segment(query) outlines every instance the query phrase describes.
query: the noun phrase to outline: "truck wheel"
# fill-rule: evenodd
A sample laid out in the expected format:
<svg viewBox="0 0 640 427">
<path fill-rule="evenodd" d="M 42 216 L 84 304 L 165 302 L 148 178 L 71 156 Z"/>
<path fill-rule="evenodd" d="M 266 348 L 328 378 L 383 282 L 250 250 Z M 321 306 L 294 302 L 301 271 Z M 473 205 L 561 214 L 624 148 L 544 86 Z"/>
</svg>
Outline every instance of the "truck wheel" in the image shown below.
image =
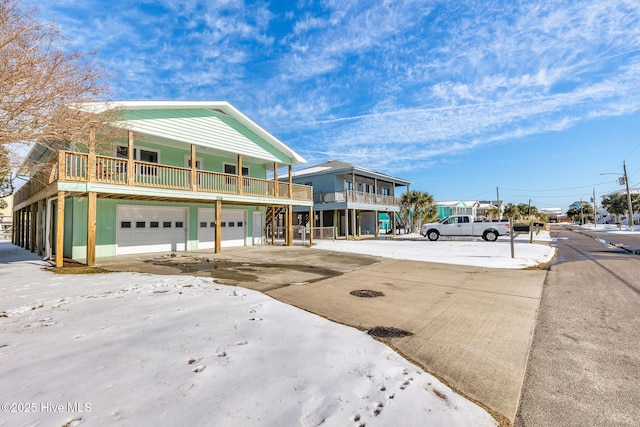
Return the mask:
<svg viewBox="0 0 640 427">
<path fill-rule="evenodd" d="M 436 230 L 429 230 L 426 235 L 427 237 L 430 241 L 437 241 L 440 235 L 438 231 Z"/>
<path fill-rule="evenodd" d="M 498 233 L 494 230 L 486 230 L 483 234 L 483 239 L 486 241 L 496 241 L 498 237 Z"/>
</svg>

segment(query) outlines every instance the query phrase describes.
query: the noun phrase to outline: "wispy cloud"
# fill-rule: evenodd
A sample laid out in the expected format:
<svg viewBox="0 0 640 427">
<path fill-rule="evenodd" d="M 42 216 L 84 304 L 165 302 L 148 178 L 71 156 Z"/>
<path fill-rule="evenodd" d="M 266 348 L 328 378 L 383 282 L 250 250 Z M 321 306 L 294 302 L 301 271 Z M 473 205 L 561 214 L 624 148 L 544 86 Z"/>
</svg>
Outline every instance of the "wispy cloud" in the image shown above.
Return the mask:
<svg viewBox="0 0 640 427">
<path fill-rule="evenodd" d="M 455 1 L 300 1 L 295 5 L 245 0 L 132 2 L 64 1 L 41 6 L 43 15 L 56 21 L 81 50 L 100 50 L 98 58 L 114 75 L 116 95 L 123 98 L 227 99 L 311 160 L 325 160 L 330 157 L 367 159 L 367 164 L 393 172 L 407 167 L 406 159 L 419 159 L 419 165 L 451 161 L 450 156 L 490 144 L 503 143 L 537 133 L 566 129 L 585 120 L 633 113 L 640 109 L 640 2 L 617 0 L 497 2 Z"/>
</svg>

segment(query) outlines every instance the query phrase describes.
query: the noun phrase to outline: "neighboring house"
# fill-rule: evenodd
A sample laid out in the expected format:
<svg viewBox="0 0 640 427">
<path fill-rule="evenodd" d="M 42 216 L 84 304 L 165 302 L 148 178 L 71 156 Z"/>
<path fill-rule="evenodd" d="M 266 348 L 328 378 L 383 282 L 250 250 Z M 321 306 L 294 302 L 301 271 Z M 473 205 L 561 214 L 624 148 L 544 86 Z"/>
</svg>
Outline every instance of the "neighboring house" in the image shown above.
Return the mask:
<svg viewBox="0 0 640 427">
<path fill-rule="evenodd" d="M 562 218 L 562 209 L 560 208 L 542 208 L 541 207 L 540 212 L 546 215 L 550 223 L 551 222 L 559 222 Z"/>
<path fill-rule="evenodd" d="M 408 191 L 410 181 L 338 160 L 331 160 L 324 163 L 293 171 L 293 182 L 313 187 L 314 215 L 313 227 L 319 230 L 330 228 L 336 231 L 336 237 L 345 236 L 378 235 L 381 229 L 386 230 L 390 225 L 395 234 L 395 222 L 400 209 L 400 201 L 398 187 L 405 187 Z M 309 222 L 309 214 L 303 210 L 298 216 L 300 224 L 306 226 Z M 294 212 L 300 212 L 301 208 L 295 208 Z"/>
<path fill-rule="evenodd" d="M 0 199 L 6 203 L 6 208 L 0 208 L 0 240 L 7 240 L 11 239 L 12 235 L 12 223 L 13 201 L 13 195 L 9 195 L 1 198 Z"/>
<path fill-rule="evenodd" d="M 226 102 L 140 101 L 119 102 L 86 104 L 81 108 L 98 113 L 122 109 L 122 117 L 113 125 L 126 131 L 124 137 L 114 140 L 111 146 L 96 150 L 93 143 L 83 152 L 68 150 L 53 152 L 36 145 L 27 158 L 25 166 L 35 162 L 41 167 L 28 170 L 31 178 L 14 196 L 14 243 L 55 259 L 57 267 L 62 265 L 63 256 L 92 265 L 98 258 L 137 253 L 210 249 L 219 252 L 222 247 L 263 244 L 266 219 L 278 207 L 288 212 L 286 242 L 291 245 L 293 206 L 313 207 L 312 188 L 291 183 L 292 166 L 306 163 L 303 158 Z M 288 167 L 289 182 L 278 182 L 277 170 Z M 275 171 L 276 178 L 267 179 L 268 171 Z"/>
<path fill-rule="evenodd" d="M 475 218 L 477 217 L 477 213 L 479 202 L 477 201 L 438 201 L 435 203 L 438 210 L 437 219 L 443 219 L 453 215 L 471 215 Z"/>
<path fill-rule="evenodd" d="M 447 218 L 454 215 L 472 215 L 477 221 L 490 220 L 498 219 L 490 216 L 487 210 L 494 208 L 499 208 L 500 216 L 501 218 L 503 210 L 503 205 L 502 201 L 474 201 L 437 201 L 435 203 L 438 210 L 437 218 L 438 220 Z"/>
</svg>

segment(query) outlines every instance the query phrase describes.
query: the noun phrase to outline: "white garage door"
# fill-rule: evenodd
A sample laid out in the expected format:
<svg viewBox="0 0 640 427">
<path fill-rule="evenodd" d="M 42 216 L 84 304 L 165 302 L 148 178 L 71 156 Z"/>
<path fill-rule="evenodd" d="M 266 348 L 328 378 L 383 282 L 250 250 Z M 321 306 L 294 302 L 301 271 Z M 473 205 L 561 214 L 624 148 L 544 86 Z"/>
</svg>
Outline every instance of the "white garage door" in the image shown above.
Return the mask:
<svg viewBox="0 0 640 427">
<path fill-rule="evenodd" d="M 210 249 L 215 248 L 215 223 L 216 217 L 214 208 L 198 208 L 198 249 Z"/>
<path fill-rule="evenodd" d="M 245 217 L 247 212 L 244 210 L 222 209 L 221 238 L 221 243 L 222 247 L 243 246 L 245 245 L 246 230 L 247 230 Z"/>
<path fill-rule="evenodd" d="M 151 206 L 117 205 L 116 255 L 127 254 L 172 251 L 182 251 L 186 249 L 187 215 L 187 209 L 179 207 Z"/>
</svg>

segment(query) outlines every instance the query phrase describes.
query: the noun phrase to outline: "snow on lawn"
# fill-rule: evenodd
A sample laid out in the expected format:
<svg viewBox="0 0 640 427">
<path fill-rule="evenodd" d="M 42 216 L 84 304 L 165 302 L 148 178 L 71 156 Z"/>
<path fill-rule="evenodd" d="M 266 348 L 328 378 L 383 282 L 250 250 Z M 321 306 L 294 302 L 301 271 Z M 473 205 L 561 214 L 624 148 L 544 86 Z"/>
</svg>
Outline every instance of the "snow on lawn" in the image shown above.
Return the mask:
<svg viewBox="0 0 640 427">
<path fill-rule="evenodd" d="M 496 242 L 487 242 L 479 238 L 441 238 L 436 241 L 430 241 L 417 234 L 402 235 L 392 240 L 361 240 L 357 241 L 335 240 L 314 240 L 314 248 L 340 252 L 346 252 L 399 259 L 485 267 L 519 269 L 534 266 L 551 261 L 555 253 L 555 249 L 548 244 L 551 240 L 548 231 L 540 231 L 539 235 L 534 234 L 534 243 L 529 243 L 529 234 L 522 234 L 514 238 L 514 258 L 511 258 L 511 248 L 510 237 L 500 237 Z"/>
<path fill-rule="evenodd" d="M 5 242 L 0 242 L 0 400 L 2 407 L 0 425 L 110 425 L 133 426 L 157 425 L 274 426 L 469 426 L 496 426 L 496 422 L 485 412 L 363 332 L 330 321 L 279 302 L 260 293 L 236 287 L 223 286 L 208 278 L 118 273 L 87 275 L 57 275 L 43 269 L 44 263 L 30 253 Z"/>
</svg>

